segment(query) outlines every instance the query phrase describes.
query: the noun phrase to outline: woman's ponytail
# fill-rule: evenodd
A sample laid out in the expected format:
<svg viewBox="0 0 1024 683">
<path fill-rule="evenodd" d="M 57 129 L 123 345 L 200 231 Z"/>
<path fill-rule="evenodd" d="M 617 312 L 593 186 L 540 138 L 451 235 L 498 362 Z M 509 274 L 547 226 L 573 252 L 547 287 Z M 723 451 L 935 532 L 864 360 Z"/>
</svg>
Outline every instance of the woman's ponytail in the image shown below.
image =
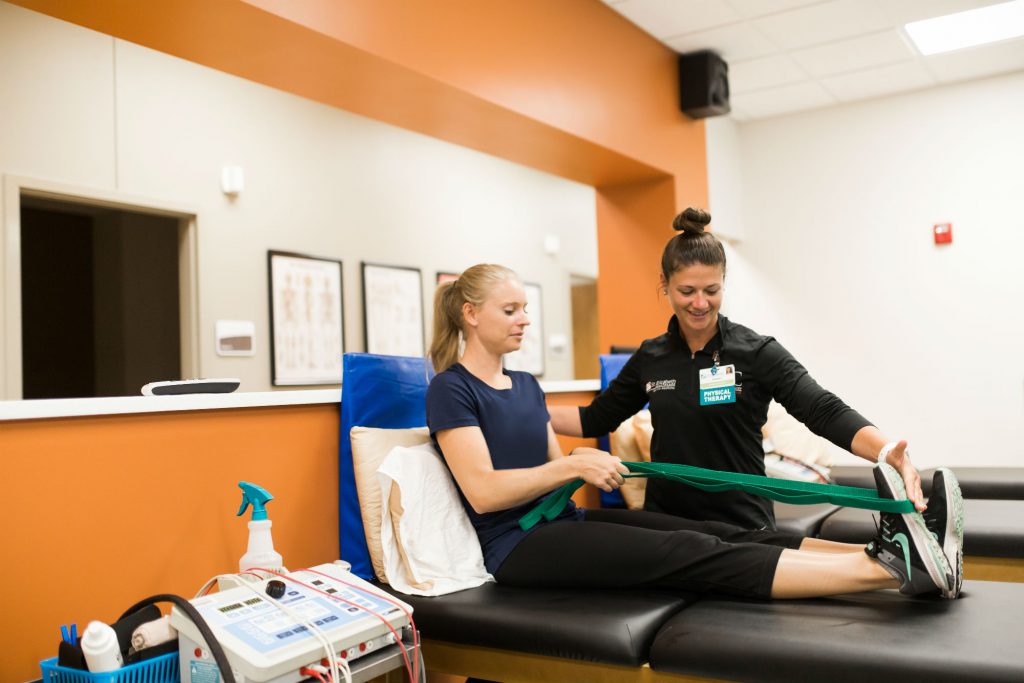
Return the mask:
<svg viewBox="0 0 1024 683">
<path fill-rule="evenodd" d="M 433 335 L 429 355 L 436 373 L 442 372 L 457 362 L 460 356 L 462 304 L 465 300 L 458 293 L 458 280 L 443 283 L 438 286 L 434 299 Z"/>
</svg>

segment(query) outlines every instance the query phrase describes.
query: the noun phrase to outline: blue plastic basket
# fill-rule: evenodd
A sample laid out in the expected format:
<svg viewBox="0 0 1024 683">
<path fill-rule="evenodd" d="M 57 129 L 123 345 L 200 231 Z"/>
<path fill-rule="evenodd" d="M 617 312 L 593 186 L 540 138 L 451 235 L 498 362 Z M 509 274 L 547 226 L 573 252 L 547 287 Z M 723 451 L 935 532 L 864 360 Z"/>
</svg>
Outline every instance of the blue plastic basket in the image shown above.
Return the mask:
<svg viewBox="0 0 1024 683">
<path fill-rule="evenodd" d="M 179 652 L 174 652 L 125 666 L 115 671 L 100 673 L 92 673 L 87 671 L 59 666 L 56 657 L 44 660 L 40 663 L 43 683 L 179 683 Z"/>
</svg>

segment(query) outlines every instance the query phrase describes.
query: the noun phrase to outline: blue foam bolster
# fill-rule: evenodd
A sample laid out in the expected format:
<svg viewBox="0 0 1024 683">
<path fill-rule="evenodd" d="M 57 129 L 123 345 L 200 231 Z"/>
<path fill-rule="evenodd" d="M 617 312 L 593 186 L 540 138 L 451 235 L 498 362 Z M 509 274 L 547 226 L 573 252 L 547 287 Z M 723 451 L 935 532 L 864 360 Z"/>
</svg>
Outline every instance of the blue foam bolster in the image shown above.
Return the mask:
<svg viewBox="0 0 1024 683">
<path fill-rule="evenodd" d="M 600 386 L 602 391 L 607 388 L 610 383 L 619 373 L 631 356 L 630 354 L 601 354 L 599 358 L 600 366 Z M 601 507 L 626 507 L 621 491 L 617 489 L 611 492 L 599 491 Z M 598 438 L 598 448 L 605 451 L 610 451 L 609 436 L 605 435 Z"/>
<path fill-rule="evenodd" d="M 343 359 L 343 375 L 339 443 L 339 533 L 340 557 L 352 564 L 352 572 L 364 579 L 373 579 L 373 572 L 366 545 L 354 474 L 350 436 L 351 429 L 355 426 L 398 429 L 426 426 L 425 395 L 433 372 L 426 358 L 390 356 L 360 353 L 345 353 Z"/>
</svg>

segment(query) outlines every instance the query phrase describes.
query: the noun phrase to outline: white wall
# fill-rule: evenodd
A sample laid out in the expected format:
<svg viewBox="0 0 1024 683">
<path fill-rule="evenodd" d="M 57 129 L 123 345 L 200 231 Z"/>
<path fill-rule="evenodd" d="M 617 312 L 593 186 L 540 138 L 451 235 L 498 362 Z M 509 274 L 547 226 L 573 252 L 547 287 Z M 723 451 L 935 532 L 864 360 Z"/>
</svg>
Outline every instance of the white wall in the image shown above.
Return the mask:
<svg viewBox="0 0 1024 683">
<path fill-rule="evenodd" d="M 743 211 L 743 172 L 740 145 L 739 125 L 727 116 L 704 119 L 709 209 L 712 214 L 711 227 L 717 236 L 732 241 L 742 241 L 745 233 Z"/>
<path fill-rule="evenodd" d="M 907 438 L 918 465 L 1024 465 L 1024 131 L 1024 74 L 1013 75 L 739 125 L 744 240 L 731 248 L 727 314 L 781 340 L 814 375 L 893 438 Z M 933 246 L 932 224 L 953 222 L 954 244 Z M 839 464 L 864 462 L 846 455 Z"/>
<path fill-rule="evenodd" d="M 545 379 L 572 379 L 570 274 L 597 276 L 595 195 L 593 188 L 357 116 L 0 2 L 0 102 L 0 172 L 109 190 L 195 207 L 198 213 L 200 361 L 203 376 L 240 376 L 243 390 L 266 390 L 270 384 L 266 250 L 284 250 L 343 260 L 346 351 L 363 350 L 360 264 L 361 260 L 422 268 L 427 325 L 436 271 L 457 271 L 480 261 L 500 262 L 517 270 L 524 280 L 542 284 L 545 310 L 544 333 L 567 335 L 570 348 L 561 354 L 547 353 Z M 214 355 L 214 324 L 219 318 L 256 321 L 257 358 L 222 358 Z M 246 189 L 236 200 L 229 200 L 219 189 L 220 169 L 226 163 L 245 168 Z M 563 251 L 554 257 L 543 254 L 543 236 L 549 232 L 560 236 Z"/>
</svg>

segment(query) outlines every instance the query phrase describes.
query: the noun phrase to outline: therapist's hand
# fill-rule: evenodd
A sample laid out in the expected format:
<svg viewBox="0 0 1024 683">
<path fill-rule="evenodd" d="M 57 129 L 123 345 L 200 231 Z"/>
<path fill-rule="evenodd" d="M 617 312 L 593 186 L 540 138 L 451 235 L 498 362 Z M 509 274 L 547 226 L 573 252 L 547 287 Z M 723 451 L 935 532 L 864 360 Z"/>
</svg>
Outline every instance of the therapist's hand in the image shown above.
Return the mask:
<svg viewBox="0 0 1024 683">
<path fill-rule="evenodd" d="M 569 457 L 576 469 L 578 476 L 586 482 L 591 484 L 606 492 L 610 492 L 620 487 L 624 482 L 623 474 L 628 474 L 629 470 L 622 463 L 621 459 L 599 450 L 587 447 L 582 447 L 573 450 Z"/>
<path fill-rule="evenodd" d="M 926 506 L 921 485 L 921 481 L 918 471 L 911 461 L 907 449 L 907 441 L 901 439 L 889 453 L 885 461 L 900 473 L 903 479 L 907 493 L 907 497 L 912 501 L 919 512 L 925 510 Z"/>
</svg>

